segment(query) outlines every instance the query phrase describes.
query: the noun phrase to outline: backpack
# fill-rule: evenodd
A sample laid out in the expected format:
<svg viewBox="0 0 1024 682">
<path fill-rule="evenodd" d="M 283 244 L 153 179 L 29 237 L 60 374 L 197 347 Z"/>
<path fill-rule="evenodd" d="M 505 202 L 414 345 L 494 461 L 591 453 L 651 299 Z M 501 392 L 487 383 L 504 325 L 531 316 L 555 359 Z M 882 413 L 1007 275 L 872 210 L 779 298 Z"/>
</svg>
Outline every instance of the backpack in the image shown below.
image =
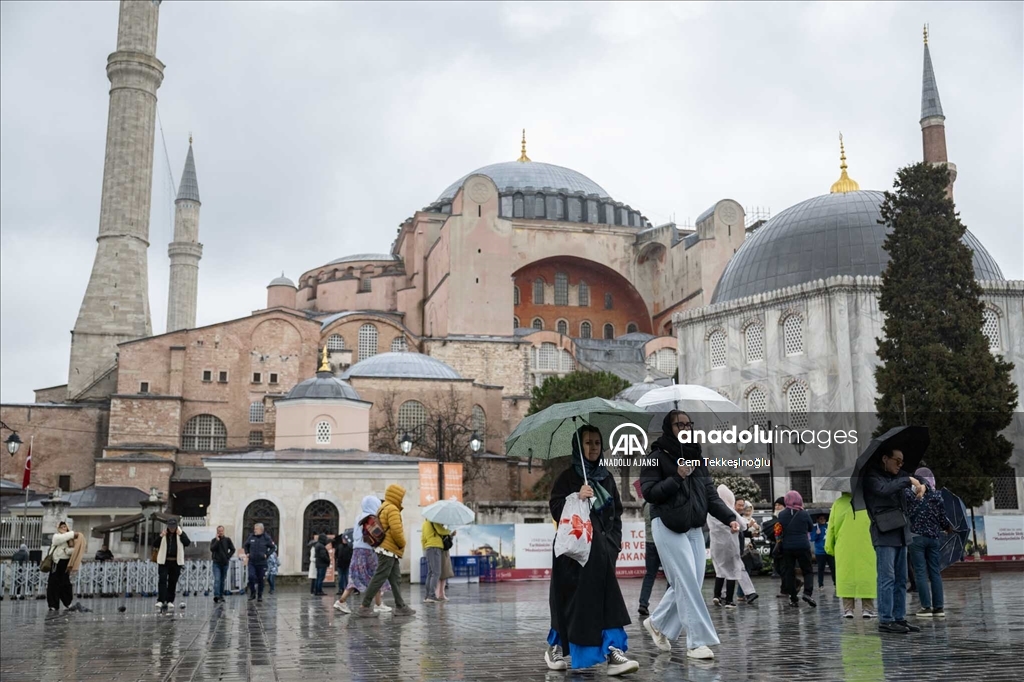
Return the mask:
<svg viewBox="0 0 1024 682">
<path fill-rule="evenodd" d="M 363 541 L 370 546 L 375 548 L 381 545 L 385 538 L 386 532 L 376 515 L 368 515 L 362 524 L 363 534 Z"/>
</svg>

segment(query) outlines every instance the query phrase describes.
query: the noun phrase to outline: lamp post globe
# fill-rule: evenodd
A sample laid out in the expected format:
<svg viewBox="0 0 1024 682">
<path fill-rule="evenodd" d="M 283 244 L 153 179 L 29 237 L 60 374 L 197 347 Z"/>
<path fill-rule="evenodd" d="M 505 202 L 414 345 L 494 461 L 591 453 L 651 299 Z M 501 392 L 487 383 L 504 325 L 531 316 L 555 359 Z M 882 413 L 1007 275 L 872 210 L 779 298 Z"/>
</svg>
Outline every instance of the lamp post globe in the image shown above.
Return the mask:
<svg viewBox="0 0 1024 682">
<path fill-rule="evenodd" d="M 479 452 L 482 447 L 482 440 L 476 432 L 473 432 L 471 437 L 470 444 L 471 448 L 474 453 Z"/>
<path fill-rule="evenodd" d="M 404 454 L 408 455 L 412 449 L 413 441 L 408 433 L 403 433 L 402 437 L 399 444 L 400 448 Z"/>
<path fill-rule="evenodd" d="M 10 455 L 13 456 L 19 451 L 22 441 L 16 432 L 12 432 L 10 436 L 5 441 L 7 449 Z"/>
</svg>

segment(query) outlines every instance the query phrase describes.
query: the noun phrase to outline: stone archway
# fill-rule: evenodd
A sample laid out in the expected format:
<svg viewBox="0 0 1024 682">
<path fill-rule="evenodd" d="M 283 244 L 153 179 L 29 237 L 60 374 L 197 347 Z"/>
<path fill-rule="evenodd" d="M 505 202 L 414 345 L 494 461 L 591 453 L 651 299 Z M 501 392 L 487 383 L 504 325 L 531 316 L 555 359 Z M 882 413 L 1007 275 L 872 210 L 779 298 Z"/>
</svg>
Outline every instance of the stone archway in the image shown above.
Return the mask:
<svg viewBox="0 0 1024 682">
<path fill-rule="evenodd" d="M 308 571 L 310 563 L 308 543 L 312 533 L 336 534 L 339 532 L 340 516 L 337 506 L 327 500 L 320 499 L 312 501 L 306 508 L 303 517 L 303 540 L 301 544 L 302 558 L 302 572 Z"/>
<path fill-rule="evenodd" d="M 273 502 L 265 499 L 258 499 L 250 503 L 246 508 L 243 515 L 243 532 L 241 538 L 243 542 L 252 531 L 254 525 L 261 522 L 264 526 L 264 530 L 275 543 L 279 544 L 280 516 L 278 508 Z"/>
</svg>

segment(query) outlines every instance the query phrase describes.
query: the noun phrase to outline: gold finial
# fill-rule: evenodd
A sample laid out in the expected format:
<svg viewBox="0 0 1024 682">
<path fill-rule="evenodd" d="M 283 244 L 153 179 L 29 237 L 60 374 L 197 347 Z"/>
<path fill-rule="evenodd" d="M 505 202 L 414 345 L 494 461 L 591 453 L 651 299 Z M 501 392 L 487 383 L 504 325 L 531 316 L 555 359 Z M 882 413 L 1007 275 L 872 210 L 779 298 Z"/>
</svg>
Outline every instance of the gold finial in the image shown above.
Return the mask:
<svg viewBox="0 0 1024 682">
<path fill-rule="evenodd" d="M 830 193 L 845 193 L 855 191 L 859 191 L 859 184 L 855 181 L 848 177 L 845 150 L 841 131 L 839 136 L 840 142 L 840 161 L 841 177 L 830 187 Z"/>
<path fill-rule="evenodd" d="M 328 357 L 328 349 L 326 343 L 323 348 L 321 365 L 317 372 L 331 372 L 330 363 Z"/>
<path fill-rule="evenodd" d="M 517 161 L 520 162 L 529 162 L 532 160 L 527 156 L 526 149 L 526 144 L 525 129 L 522 130 L 521 151 L 521 155 Z"/>
<path fill-rule="evenodd" d="M 924 24 L 923 32 L 924 44 L 927 45 L 928 43 L 929 31 L 928 24 Z"/>
</svg>

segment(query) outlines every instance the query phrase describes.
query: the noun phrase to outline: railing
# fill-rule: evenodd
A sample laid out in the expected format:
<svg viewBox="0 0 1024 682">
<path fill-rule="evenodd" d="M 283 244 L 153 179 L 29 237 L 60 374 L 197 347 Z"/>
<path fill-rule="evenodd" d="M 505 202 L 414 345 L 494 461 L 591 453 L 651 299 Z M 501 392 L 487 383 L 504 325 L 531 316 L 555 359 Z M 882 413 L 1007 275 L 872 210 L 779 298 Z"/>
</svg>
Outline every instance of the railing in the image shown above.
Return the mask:
<svg viewBox="0 0 1024 682">
<path fill-rule="evenodd" d="M 207 517 L 186 517 L 184 516 L 179 518 L 178 522 L 180 527 L 203 527 L 208 525 L 208 521 Z"/>
<path fill-rule="evenodd" d="M 0 518 L 0 556 L 9 557 L 24 543 L 28 546 L 29 550 L 39 550 L 42 539 L 41 529 L 42 521 L 41 517 L 4 516 Z"/>
<path fill-rule="evenodd" d="M 157 595 L 158 567 L 155 562 L 134 560 L 126 561 L 114 561 L 103 562 L 86 561 L 71 577 L 75 597 L 153 597 Z M 0 599 L 44 598 L 49 574 L 39 572 L 38 565 L 28 562 L 20 563 L 4 562 L 0 564 Z M 201 595 L 208 596 L 213 590 L 212 564 L 210 560 L 186 561 L 182 564 L 177 591 L 184 597 Z M 225 587 L 226 594 L 244 591 L 246 570 L 239 558 L 232 558 L 229 564 Z"/>
</svg>

